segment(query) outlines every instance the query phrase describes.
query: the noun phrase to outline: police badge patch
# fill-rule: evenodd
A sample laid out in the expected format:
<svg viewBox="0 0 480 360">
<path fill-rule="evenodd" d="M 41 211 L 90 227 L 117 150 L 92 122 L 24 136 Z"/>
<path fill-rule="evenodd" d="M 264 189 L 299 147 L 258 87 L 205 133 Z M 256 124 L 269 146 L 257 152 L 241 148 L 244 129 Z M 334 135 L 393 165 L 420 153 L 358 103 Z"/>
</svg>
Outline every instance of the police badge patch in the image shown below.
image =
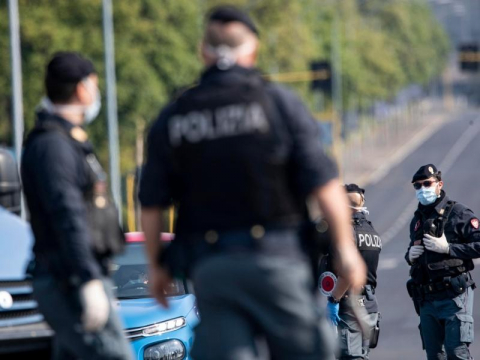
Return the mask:
<svg viewBox="0 0 480 360">
<path fill-rule="evenodd" d="M 414 230 L 415 231 L 417 231 L 419 229 L 420 225 L 420 221 L 419 219 L 415 225 Z"/>
<path fill-rule="evenodd" d="M 479 220 L 475 218 L 472 218 L 474 219 L 470 219 L 472 220 L 470 221 L 473 228 L 478 229 L 479 227 Z"/>
<path fill-rule="evenodd" d="M 327 272 L 322 273 L 319 280 L 319 288 L 321 293 L 326 296 L 331 296 L 332 293 L 335 288 L 337 282 L 337 278 L 336 275 L 331 272 L 327 271 Z"/>
</svg>

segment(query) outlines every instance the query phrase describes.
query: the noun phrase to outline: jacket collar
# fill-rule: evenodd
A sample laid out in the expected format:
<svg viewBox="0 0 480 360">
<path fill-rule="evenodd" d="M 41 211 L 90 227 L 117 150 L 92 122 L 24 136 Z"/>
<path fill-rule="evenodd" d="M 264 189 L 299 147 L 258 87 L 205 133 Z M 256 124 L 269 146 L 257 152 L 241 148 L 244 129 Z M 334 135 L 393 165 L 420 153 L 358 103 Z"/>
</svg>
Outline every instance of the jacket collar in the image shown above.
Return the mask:
<svg viewBox="0 0 480 360">
<path fill-rule="evenodd" d="M 248 68 L 235 65 L 230 68 L 226 70 L 221 70 L 215 65 L 205 70 L 200 79 L 200 84 L 211 84 L 209 83 L 222 84 L 235 83 L 239 82 L 244 81 L 246 77 L 260 77 L 260 73 L 258 69 L 254 68 Z"/>
<path fill-rule="evenodd" d="M 49 121 L 54 122 L 65 128 L 67 132 L 70 132 L 76 125 L 73 124 L 67 120 L 62 117 L 42 110 L 42 111 L 38 112 L 37 115 L 37 123 L 40 124 Z"/>
<path fill-rule="evenodd" d="M 353 214 L 353 219 L 358 220 L 362 219 L 366 219 L 366 215 L 362 212 L 358 211 Z"/>
</svg>

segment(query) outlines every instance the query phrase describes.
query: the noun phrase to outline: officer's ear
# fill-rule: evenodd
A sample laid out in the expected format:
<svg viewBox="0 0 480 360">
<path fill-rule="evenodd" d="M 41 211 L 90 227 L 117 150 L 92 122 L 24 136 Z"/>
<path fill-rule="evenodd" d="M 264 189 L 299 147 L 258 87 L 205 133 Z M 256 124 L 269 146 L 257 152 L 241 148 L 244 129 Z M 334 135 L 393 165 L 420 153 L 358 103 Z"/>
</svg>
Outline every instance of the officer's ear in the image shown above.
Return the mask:
<svg viewBox="0 0 480 360">
<path fill-rule="evenodd" d="M 206 67 L 211 66 L 215 64 L 217 60 L 207 49 L 207 44 L 204 39 L 200 44 L 198 50 L 200 59 L 201 59 Z"/>
<path fill-rule="evenodd" d="M 92 72 L 88 77 L 81 81 L 76 85 L 75 94 L 77 101 L 83 105 L 89 105 L 95 101 L 95 87 L 98 87 L 98 76 Z"/>
<path fill-rule="evenodd" d="M 361 195 L 361 199 L 362 199 L 360 207 L 364 207 L 365 205 L 365 197 L 362 193 Z"/>
<path fill-rule="evenodd" d="M 438 181 L 438 187 L 439 191 L 443 188 L 443 184 L 444 184 L 442 180 Z"/>
</svg>

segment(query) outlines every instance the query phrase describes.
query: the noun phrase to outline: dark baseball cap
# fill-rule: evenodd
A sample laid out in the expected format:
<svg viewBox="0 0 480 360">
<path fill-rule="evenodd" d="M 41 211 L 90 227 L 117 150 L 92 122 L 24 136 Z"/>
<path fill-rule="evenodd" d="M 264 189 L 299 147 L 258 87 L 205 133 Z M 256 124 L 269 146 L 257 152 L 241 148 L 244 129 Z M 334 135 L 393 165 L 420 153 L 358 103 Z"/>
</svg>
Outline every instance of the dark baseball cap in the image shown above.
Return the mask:
<svg viewBox="0 0 480 360">
<path fill-rule="evenodd" d="M 234 6 L 228 5 L 222 5 L 224 6 L 219 6 L 212 9 L 208 17 L 208 22 L 216 21 L 220 22 L 224 24 L 231 22 L 239 22 L 243 24 L 249 28 L 252 32 L 258 36 L 259 34 L 258 30 L 254 23 L 247 13 Z"/>
<path fill-rule="evenodd" d="M 365 189 L 361 188 L 356 184 L 345 184 L 344 187 L 347 193 L 358 193 L 362 195 L 364 195 L 365 191 Z"/>
<path fill-rule="evenodd" d="M 74 52 L 58 52 L 52 58 L 47 67 L 47 78 L 51 79 L 58 83 L 77 83 L 88 76 L 96 72 L 93 63 L 78 53 Z"/>
<path fill-rule="evenodd" d="M 433 177 L 438 178 L 436 179 L 441 180 L 441 172 L 437 169 L 435 165 L 431 164 L 427 164 L 420 167 L 414 175 L 413 174 L 412 183 L 413 183 L 419 180 L 425 180 L 430 178 Z"/>
</svg>

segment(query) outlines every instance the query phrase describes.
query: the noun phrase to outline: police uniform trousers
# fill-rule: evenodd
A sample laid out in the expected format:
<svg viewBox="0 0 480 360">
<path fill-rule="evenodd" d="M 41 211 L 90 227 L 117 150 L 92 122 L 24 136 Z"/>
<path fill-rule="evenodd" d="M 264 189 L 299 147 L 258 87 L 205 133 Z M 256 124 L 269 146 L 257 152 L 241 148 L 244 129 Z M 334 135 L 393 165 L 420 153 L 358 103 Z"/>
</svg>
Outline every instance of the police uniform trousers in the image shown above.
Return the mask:
<svg viewBox="0 0 480 360">
<path fill-rule="evenodd" d="M 133 360 L 131 346 L 125 338 L 122 325 L 114 309 L 110 306 L 110 316 L 104 328 L 96 332 L 85 332 L 81 324 L 81 317 L 82 313 L 78 289 L 74 287 L 66 288 L 54 277 L 46 273 L 40 275 L 34 274 L 33 283 L 33 292 L 40 311 L 49 325 L 55 332 L 52 360 Z M 112 292 L 112 283 L 107 279 L 102 279 L 107 294 L 111 304 L 114 298 Z"/>
<path fill-rule="evenodd" d="M 426 351 L 428 360 L 472 360 L 468 346 L 473 342 L 474 336 L 473 315 L 472 317 L 473 308 L 474 292 L 470 286 L 465 293 L 454 297 L 445 298 L 444 297 L 437 299 L 433 297 L 423 300 L 420 306 L 420 329 L 424 347 Z"/>
<path fill-rule="evenodd" d="M 262 245 L 254 251 L 241 251 L 242 246 L 233 246 L 230 250 L 222 248 L 216 253 L 201 259 L 194 267 L 192 278 L 201 318 L 201 322 L 195 331 L 195 339 L 191 355 L 194 360 L 241 360 L 264 359 L 256 344 L 256 339 L 261 338 L 267 342 L 270 359 L 281 360 L 330 360 L 334 358 L 332 345 L 334 340 L 326 320 L 322 317 L 313 292 L 313 279 L 310 267 L 304 257 L 295 257 L 287 244 L 298 243 L 296 233 L 272 231 L 256 242 Z M 224 242 L 230 244 L 242 239 L 242 235 L 232 235 Z M 286 249 L 286 254 L 272 254 L 268 249 Z"/>
<path fill-rule="evenodd" d="M 351 307 L 351 306 L 345 299 L 340 302 L 339 314 L 340 320 L 337 328 L 339 349 L 338 350 L 338 359 L 343 360 L 366 360 L 369 358 L 370 346 L 370 339 L 365 339 Z M 365 316 L 363 320 L 371 331 L 376 327 L 379 317 L 377 299 L 370 289 L 367 295 L 348 295 L 354 296 L 354 300 L 360 306 L 365 308 Z"/>
</svg>

